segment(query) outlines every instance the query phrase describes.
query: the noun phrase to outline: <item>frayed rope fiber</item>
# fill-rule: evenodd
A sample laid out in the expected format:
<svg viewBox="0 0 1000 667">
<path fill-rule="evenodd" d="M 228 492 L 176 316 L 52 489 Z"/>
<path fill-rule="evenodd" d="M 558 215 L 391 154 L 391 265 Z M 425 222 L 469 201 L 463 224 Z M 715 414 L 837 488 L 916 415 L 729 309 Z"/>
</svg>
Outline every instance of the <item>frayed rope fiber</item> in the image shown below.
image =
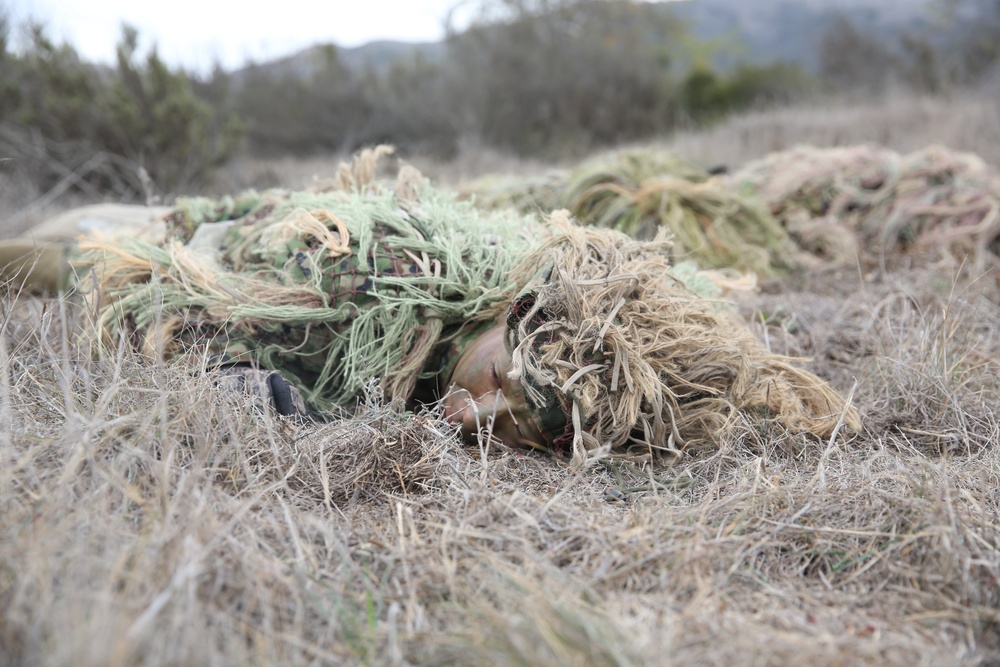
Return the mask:
<svg viewBox="0 0 1000 667">
<path fill-rule="evenodd" d="M 827 382 L 793 365 L 793 360 L 767 351 L 740 319 L 711 300 L 698 297 L 671 276 L 667 258 L 670 244 L 662 234 L 654 241 L 636 241 L 620 233 L 576 226 L 563 210 L 552 215 L 553 233 L 511 276 L 515 285 L 527 285 L 532 295 L 530 310 L 518 315 L 512 376 L 521 381 L 531 400 L 544 404 L 544 392 L 555 392 L 577 425 L 572 434 L 572 454 L 578 459 L 593 451 L 614 450 L 677 452 L 694 443 L 717 441 L 736 425 L 738 413 L 775 419 L 791 430 L 829 436 L 841 421 L 853 429 L 861 428 L 859 416 Z"/>
<path fill-rule="evenodd" d="M 442 370 L 436 355 L 452 337 L 488 322 L 507 322 L 515 334 L 511 380 L 520 380 L 529 402 L 536 406 L 557 404 L 566 427 L 556 438 L 579 464 L 608 451 L 647 456 L 650 452 L 677 453 L 696 444 L 718 442 L 745 416 L 778 421 L 790 430 L 828 437 L 841 425 L 860 428 L 857 412 L 823 380 L 792 365 L 794 360 L 768 352 L 723 302 L 697 294 L 687 287 L 713 281 L 697 271 L 672 272 L 671 243 L 664 232 L 645 242 L 611 230 L 578 227 L 564 210 L 555 212 L 547 223 L 505 211 L 486 215 L 417 179 L 412 169 L 402 171 L 395 188 L 371 183 L 375 170 L 365 161 L 362 169 L 340 173 L 336 182 L 311 191 L 242 196 L 240 207 L 198 204 L 198 210 L 219 213 L 233 222 L 221 254 L 201 253 L 176 240 L 158 246 L 131 239 L 85 245 L 96 282 L 91 290 L 98 333 L 107 341 L 138 340 L 145 351 L 162 356 L 215 353 L 222 362 L 249 361 L 287 376 L 315 410 L 352 404 L 374 376 L 390 398 L 409 398 L 418 380 L 435 378 Z"/>
</svg>

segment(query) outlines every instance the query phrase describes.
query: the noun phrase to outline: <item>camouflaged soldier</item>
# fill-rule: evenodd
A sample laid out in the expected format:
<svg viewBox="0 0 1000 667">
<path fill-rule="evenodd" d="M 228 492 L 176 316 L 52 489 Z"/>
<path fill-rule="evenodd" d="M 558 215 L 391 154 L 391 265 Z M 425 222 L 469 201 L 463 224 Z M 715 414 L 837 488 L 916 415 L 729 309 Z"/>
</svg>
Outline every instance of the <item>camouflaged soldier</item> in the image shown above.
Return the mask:
<svg viewBox="0 0 1000 667">
<path fill-rule="evenodd" d="M 151 355 L 206 357 L 288 413 L 354 404 L 371 378 L 379 378 L 385 394 L 414 406 L 437 401 L 467 439 L 479 438 L 484 428 L 507 445 L 559 452 L 579 463 L 611 451 L 636 454 L 677 453 L 690 445 L 716 442 L 743 419 L 776 421 L 789 429 L 828 436 L 842 423 L 857 429 L 858 415 L 827 383 L 767 351 L 726 308 L 691 291 L 673 272 L 667 239 L 639 242 L 612 231 L 578 228 L 560 211 L 545 223 L 511 213 L 483 214 L 404 169 L 394 187 L 375 184 L 363 162 L 357 161 L 331 185 L 306 192 L 251 193 L 236 200 L 188 200 L 167 216 L 168 240 L 154 244 L 129 237 L 81 244 L 91 278 L 85 289 L 97 312 L 96 331 L 107 341 L 131 340 Z"/>
</svg>

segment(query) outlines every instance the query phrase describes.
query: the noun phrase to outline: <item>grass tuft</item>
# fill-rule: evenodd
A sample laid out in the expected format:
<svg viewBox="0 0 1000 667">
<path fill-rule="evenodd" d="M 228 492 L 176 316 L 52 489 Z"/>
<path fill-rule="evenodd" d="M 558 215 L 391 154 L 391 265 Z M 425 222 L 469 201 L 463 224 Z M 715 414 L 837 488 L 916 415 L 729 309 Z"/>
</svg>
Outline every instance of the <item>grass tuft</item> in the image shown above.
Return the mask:
<svg viewBox="0 0 1000 667">
<path fill-rule="evenodd" d="M 1000 650 L 1000 477 L 997 309 L 984 282 L 955 286 L 923 269 L 916 273 L 772 284 L 740 307 L 776 351 L 814 356 L 813 367 L 846 390 L 857 380 L 856 404 L 866 417 L 862 435 L 830 442 L 746 429 L 718 447 L 654 469 L 612 462 L 577 475 L 553 459 L 506 450 L 492 443 L 464 449 L 448 424 L 432 414 L 408 415 L 370 395 L 360 411 L 323 424 L 301 424 L 262 413 L 241 397 L 227 394 L 198 369 L 159 364 L 122 349 L 99 352 L 72 333 L 80 316 L 70 304 L 26 298 L 6 299 L 0 331 L 0 517 L 0 665 L 343 664 L 725 664 L 980 664 Z"/>
</svg>

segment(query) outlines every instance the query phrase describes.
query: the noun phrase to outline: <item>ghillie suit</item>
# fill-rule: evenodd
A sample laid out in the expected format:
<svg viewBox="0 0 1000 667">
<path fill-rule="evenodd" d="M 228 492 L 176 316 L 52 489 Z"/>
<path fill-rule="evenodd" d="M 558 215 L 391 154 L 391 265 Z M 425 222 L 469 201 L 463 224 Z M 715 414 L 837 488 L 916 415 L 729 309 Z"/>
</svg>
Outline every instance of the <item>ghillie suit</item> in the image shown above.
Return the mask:
<svg viewBox="0 0 1000 667">
<path fill-rule="evenodd" d="M 649 149 L 623 152 L 590 161 L 569 172 L 555 172 L 533 179 L 520 180 L 485 178 L 468 185 L 466 191 L 482 208 L 497 209 L 513 206 L 522 211 L 549 211 L 565 207 L 579 224 L 614 229 L 639 239 L 651 239 L 662 229 L 672 235 L 671 257 L 674 261 L 693 260 L 703 267 L 753 272 L 762 277 L 784 274 L 799 266 L 797 250 L 780 224 L 754 198 L 744 196 L 708 173 L 663 151 Z"/>
<path fill-rule="evenodd" d="M 505 309 L 514 340 L 513 376 L 520 379 L 529 401 L 544 413 L 556 406 L 566 415 L 564 431 L 555 435 L 553 445 L 580 460 L 596 451 L 627 451 L 636 456 L 656 452 L 677 454 L 689 446 L 715 443 L 738 423 L 740 413 L 752 420 L 775 419 L 791 431 L 830 436 L 841 423 L 856 431 L 861 425 L 857 414 L 825 381 L 792 365 L 793 360 L 768 352 L 737 317 L 714 301 L 696 296 L 671 275 L 668 260 L 670 244 L 663 235 L 652 241 L 636 241 L 613 231 L 579 227 L 570 222 L 565 211 L 552 215 L 553 232 L 512 274 L 511 306 Z"/>
<path fill-rule="evenodd" d="M 149 354 L 169 356 L 200 350 L 214 364 L 251 363 L 283 373 L 301 392 L 312 409 L 319 410 L 351 403 L 376 376 L 390 398 L 409 398 L 419 380 L 435 378 L 450 360 L 441 358 L 443 344 L 481 325 L 477 316 L 503 294 L 509 272 L 543 229 L 537 221 L 500 213 L 485 218 L 450 195 L 425 185 L 413 169 L 403 169 L 395 188 L 373 182 L 376 152 L 367 152 L 337 181 L 306 192 L 247 193 L 235 199 L 184 201 L 166 220 L 173 239 L 160 246 L 132 239 L 83 243 L 84 262 L 96 265 L 97 332 L 109 344 L 127 336 Z M 206 231 L 219 236 L 203 251 L 199 234 Z"/>
<path fill-rule="evenodd" d="M 803 146 L 751 162 L 725 179 L 733 189 L 760 198 L 802 248 L 826 264 L 853 264 L 859 255 L 865 261 L 878 261 L 881 256 L 916 251 L 953 255 L 960 261 L 970 257 L 976 269 L 997 264 L 1000 253 L 1000 173 L 972 154 L 956 152 L 937 145 L 906 155 L 870 144 L 851 147 L 822 149 Z"/>
<path fill-rule="evenodd" d="M 756 160 L 729 175 L 713 177 L 661 150 L 624 152 L 608 159 L 593 160 L 570 172 L 555 172 L 533 179 L 483 178 L 465 189 L 485 209 L 512 205 L 521 210 L 568 208 L 578 223 L 616 229 L 640 238 L 649 238 L 659 229 L 668 229 L 674 237 L 673 259 L 692 258 L 704 267 L 737 269 L 768 277 L 803 268 L 852 265 L 859 259 L 871 263 L 887 256 L 926 251 L 963 260 L 969 258 L 976 271 L 1000 263 L 1000 173 L 974 155 L 935 146 L 905 155 L 872 144 L 851 147 L 822 149 L 803 146 Z"/>
<path fill-rule="evenodd" d="M 194 244 L 211 219 L 236 216 L 222 233 L 221 252 L 203 253 L 176 240 L 160 246 L 130 240 L 89 244 L 87 260 L 94 265 L 97 326 L 105 340 L 134 339 L 154 354 L 209 354 L 214 363 L 251 362 L 282 373 L 301 390 L 314 410 L 353 403 L 371 377 L 381 377 L 383 390 L 393 398 L 409 398 L 420 381 L 448 377 L 448 342 L 503 320 L 512 331 L 512 379 L 517 380 L 550 438 L 544 445 L 581 463 L 603 453 L 678 452 L 694 444 L 715 442 L 738 422 L 737 415 L 776 420 L 791 430 L 830 436 L 841 423 L 859 428 L 857 413 L 825 382 L 764 349 L 721 303 L 694 294 L 671 271 L 668 240 L 637 241 L 614 231 L 579 228 L 559 211 L 548 225 L 513 214 L 482 215 L 405 171 L 394 189 L 360 177 L 323 191 L 255 195 L 221 206 L 200 200 L 181 208 L 167 220 Z"/>
</svg>

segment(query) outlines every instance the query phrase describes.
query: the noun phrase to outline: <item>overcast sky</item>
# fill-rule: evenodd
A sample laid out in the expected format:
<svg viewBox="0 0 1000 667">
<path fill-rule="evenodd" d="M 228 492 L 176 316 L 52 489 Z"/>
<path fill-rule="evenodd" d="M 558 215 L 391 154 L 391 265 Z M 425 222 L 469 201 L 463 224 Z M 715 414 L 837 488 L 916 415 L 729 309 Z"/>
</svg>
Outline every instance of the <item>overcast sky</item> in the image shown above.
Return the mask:
<svg viewBox="0 0 1000 667">
<path fill-rule="evenodd" d="M 433 41 L 443 37 L 443 21 L 448 10 L 460 0 L 274 0 L 270 2 L 213 0 L 0 0 L 0 7 L 7 6 L 17 18 L 31 16 L 44 22 L 53 36 L 70 42 L 86 60 L 112 62 L 122 23 L 126 22 L 138 28 L 144 47 L 156 42 L 162 57 L 172 64 L 205 71 L 216 60 L 228 68 L 241 65 L 249 59 L 262 60 L 285 55 L 319 42 L 332 42 L 341 46 L 353 46 L 379 39 L 411 41 Z"/>
</svg>

